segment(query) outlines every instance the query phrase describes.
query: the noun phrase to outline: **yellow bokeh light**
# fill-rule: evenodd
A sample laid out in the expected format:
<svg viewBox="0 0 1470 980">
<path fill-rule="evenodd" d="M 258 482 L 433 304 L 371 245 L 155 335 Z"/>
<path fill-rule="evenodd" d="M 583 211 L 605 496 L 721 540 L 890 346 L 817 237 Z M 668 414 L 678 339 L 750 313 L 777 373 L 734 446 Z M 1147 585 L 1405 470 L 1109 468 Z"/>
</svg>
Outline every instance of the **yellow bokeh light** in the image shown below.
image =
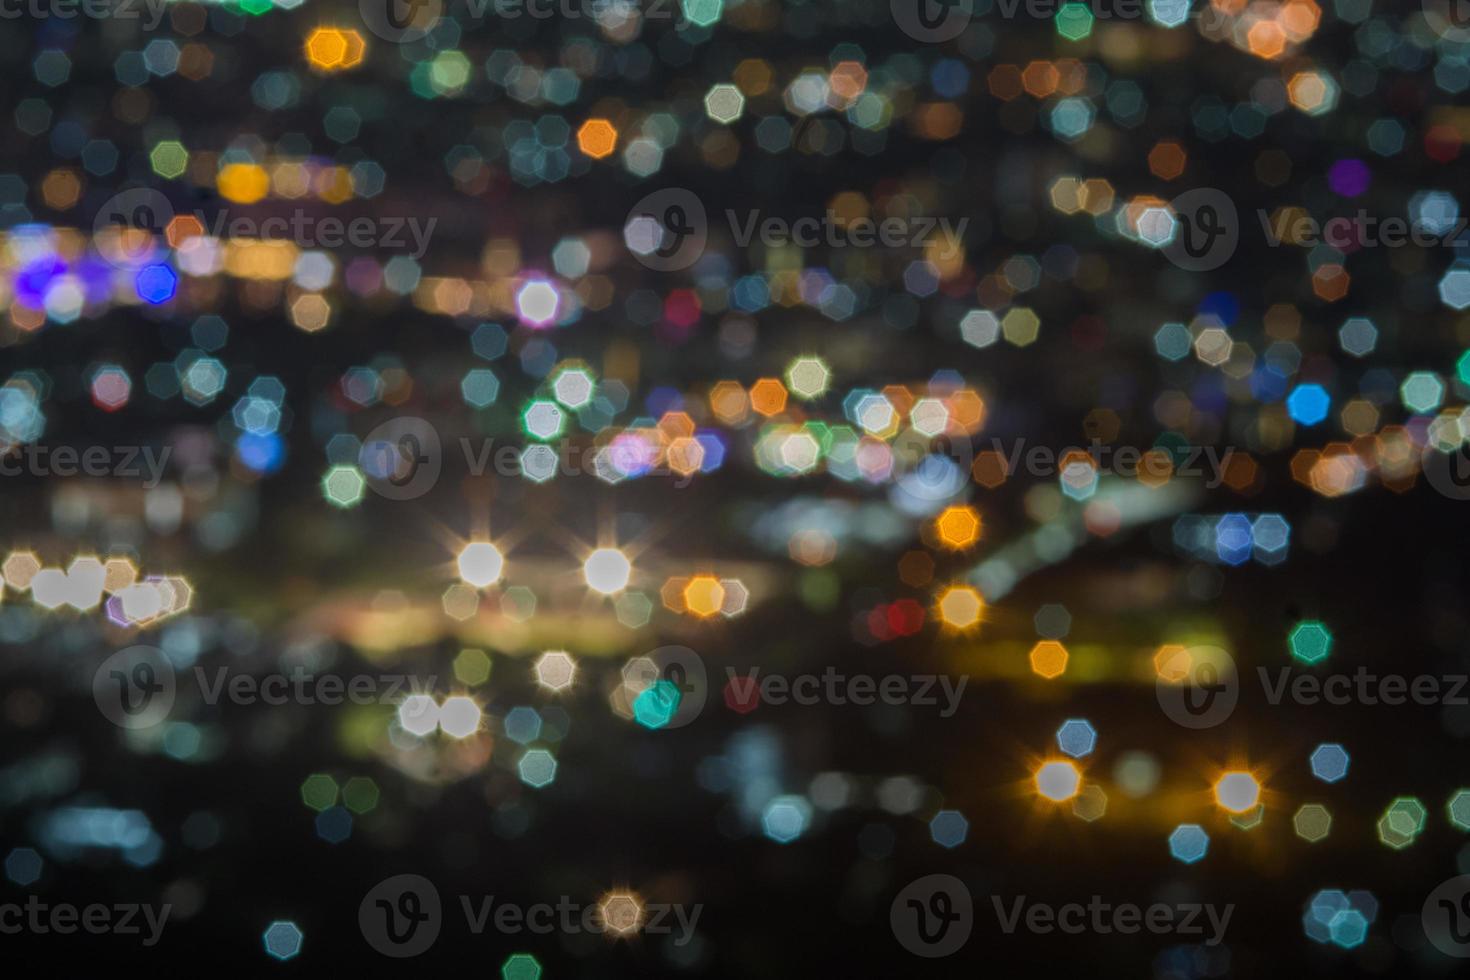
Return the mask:
<svg viewBox="0 0 1470 980">
<path fill-rule="evenodd" d="M 1178 684 L 1183 683 L 1191 674 L 1192 658 L 1187 648 L 1177 644 L 1167 644 L 1160 647 L 1153 657 L 1153 665 L 1158 678 L 1169 683 Z"/>
<path fill-rule="evenodd" d="M 725 590 L 719 579 L 710 575 L 698 575 L 691 578 L 683 590 L 684 605 L 687 611 L 701 618 L 707 618 L 716 615 L 721 611 L 725 597 Z"/>
<path fill-rule="evenodd" d="M 979 623 L 984 609 L 984 600 L 977 590 L 968 586 L 951 586 L 942 593 L 938 603 L 938 610 L 941 621 L 948 626 L 958 629 L 968 629 Z"/>
<path fill-rule="evenodd" d="M 134 584 L 138 576 L 138 569 L 129 558 L 110 558 L 104 564 L 104 589 L 109 595 L 114 594 Z"/>
<path fill-rule="evenodd" d="M 769 417 L 782 413 L 786 406 L 788 393 L 781 381 L 773 378 L 765 378 L 757 381 L 750 389 L 749 396 L 752 408 L 759 414 Z"/>
<path fill-rule="evenodd" d="M 577 144 L 582 153 L 593 159 L 602 159 L 612 154 L 616 147 L 618 132 L 609 120 L 600 118 L 592 118 L 584 122 L 577 132 Z"/>
<path fill-rule="evenodd" d="M 1061 643 L 1053 640 L 1037 642 L 1029 654 L 1029 660 L 1032 671 L 1043 678 L 1054 679 L 1065 672 L 1069 657 L 1068 651 Z"/>
<path fill-rule="evenodd" d="M 601 919 L 609 935 L 615 937 L 624 937 L 637 932 L 643 922 L 643 904 L 637 895 L 626 891 L 610 891 L 599 900 L 598 906 Z"/>
<path fill-rule="evenodd" d="M 365 43 L 362 37 L 356 30 L 348 28 L 322 27 L 314 30 L 308 37 L 304 46 L 305 54 L 312 67 L 324 71 L 339 71 L 354 67 L 362 62 L 365 52 Z"/>
<path fill-rule="evenodd" d="M 255 164 L 236 163 L 225 166 L 216 177 L 216 186 L 221 195 L 234 203 L 253 204 L 266 197 L 270 189 L 270 179 L 265 169 Z"/>
<path fill-rule="evenodd" d="M 23 592 L 30 588 L 32 580 L 41 569 L 41 563 L 33 551 L 14 551 L 8 555 L 0 569 L 6 584 L 12 589 Z"/>
<path fill-rule="evenodd" d="M 980 537 L 981 522 L 978 512 L 971 506 L 956 505 L 946 508 L 935 520 L 934 530 L 945 547 L 954 550 L 961 550 L 971 547 Z"/>
<path fill-rule="evenodd" d="M 42 197 L 47 206 L 55 210 L 68 210 L 76 204 L 81 194 L 82 184 L 76 172 L 68 168 L 59 168 L 48 173 L 42 182 L 41 191 Z"/>
</svg>

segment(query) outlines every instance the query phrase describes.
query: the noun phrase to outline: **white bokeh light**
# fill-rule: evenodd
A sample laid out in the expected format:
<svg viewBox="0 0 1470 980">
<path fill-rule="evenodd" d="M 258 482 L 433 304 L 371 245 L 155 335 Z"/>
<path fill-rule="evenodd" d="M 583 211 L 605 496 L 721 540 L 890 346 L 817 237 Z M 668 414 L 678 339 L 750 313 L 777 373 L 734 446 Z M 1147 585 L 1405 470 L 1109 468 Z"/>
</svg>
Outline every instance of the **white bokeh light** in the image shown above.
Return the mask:
<svg viewBox="0 0 1470 980">
<path fill-rule="evenodd" d="M 595 591 L 605 595 L 610 595 L 625 589 L 630 579 L 631 571 L 631 562 L 616 548 L 600 548 L 593 552 L 584 563 L 584 576 L 589 587 Z"/>
<path fill-rule="evenodd" d="M 1260 786 L 1256 779 L 1247 772 L 1227 772 L 1217 783 L 1215 787 L 1216 800 L 1221 807 L 1233 813 L 1241 813 L 1251 810 L 1259 802 Z"/>
<path fill-rule="evenodd" d="M 421 737 L 429 735 L 438 727 L 440 711 L 432 697 L 426 694 L 416 694 L 408 697 L 400 704 L 398 711 L 399 724 L 408 733 Z"/>
<path fill-rule="evenodd" d="M 505 564 L 501 553 L 494 545 L 487 542 L 477 542 L 468 545 L 460 552 L 457 562 L 459 574 L 463 581 L 478 588 L 488 587 L 500 579 Z"/>
<path fill-rule="evenodd" d="M 552 322 L 557 315 L 560 298 L 556 289 L 551 283 L 544 280 L 532 280 L 521 287 L 516 298 L 517 306 L 521 319 L 532 325 L 540 326 Z"/>
<path fill-rule="evenodd" d="M 481 708 L 468 696 L 458 695 L 447 698 L 438 708 L 438 726 L 445 734 L 458 739 L 468 738 L 479 730 L 482 718 Z"/>
</svg>

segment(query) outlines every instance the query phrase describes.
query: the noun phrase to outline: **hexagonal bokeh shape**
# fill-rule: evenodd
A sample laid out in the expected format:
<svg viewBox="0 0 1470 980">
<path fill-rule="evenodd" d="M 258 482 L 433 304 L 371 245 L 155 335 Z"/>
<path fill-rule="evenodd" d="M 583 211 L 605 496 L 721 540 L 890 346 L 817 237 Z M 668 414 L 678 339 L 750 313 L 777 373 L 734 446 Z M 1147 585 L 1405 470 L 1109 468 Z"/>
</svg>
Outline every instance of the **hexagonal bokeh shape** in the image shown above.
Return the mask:
<svg viewBox="0 0 1470 980">
<path fill-rule="evenodd" d="M 1416 371 L 1407 376 L 1400 386 L 1401 401 L 1405 407 L 1416 414 L 1428 414 L 1434 412 L 1442 404 L 1445 393 L 1445 385 L 1438 375 L 1429 371 Z"/>
<path fill-rule="evenodd" d="M 347 780 L 342 789 L 342 799 L 348 810 L 359 815 L 371 812 L 378 804 L 380 797 L 380 789 L 372 778 L 363 776 L 354 776 Z"/>
<path fill-rule="evenodd" d="M 576 663 L 567 651 L 551 650 L 543 653 L 535 663 L 534 670 L 537 681 L 541 686 L 553 691 L 562 691 L 570 687 L 576 676 Z"/>
<path fill-rule="evenodd" d="M 620 594 L 614 602 L 614 610 L 619 622 L 628 629 L 638 629 L 647 625 L 651 621 L 653 602 L 644 592 L 632 591 Z"/>
<path fill-rule="evenodd" d="M 1108 798 L 1102 787 L 1094 783 L 1085 785 L 1073 801 L 1073 811 L 1074 815 L 1086 822 L 1093 822 L 1103 817 L 1107 811 Z"/>
<path fill-rule="evenodd" d="M 1470 831 L 1470 789 L 1458 789 L 1448 800 L 1446 806 L 1448 817 L 1452 825 L 1463 831 Z"/>
<path fill-rule="evenodd" d="M 1095 749 L 1097 733 L 1093 725 L 1085 719 L 1067 719 L 1056 732 L 1056 738 L 1059 749 L 1065 754 L 1074 758 L 1081 758 L 1091 753 Z"/>
<path fill-rule="evenodd" d="M 331 467 L 322 479 L 321 486 L 324 498 L 332 505 L 342 508 L 348 508 L 356 505 L 362 500 L 366 486 L 366 481 L 362 474 L 355 466 L 340 465 Z"/>
<path fill-rule="evenodd" d="M 263 934 L 262 939 L 266 952 L 273 958 L 283 961 L 291 959 L 300 953 L 304 939 L 302 931 L 295 923 L 288 920 L 272 921 Z"/>
<path fill-rule="evenodd" d="M 553 782 L 556 774 L 557 764 L 553 755 L 547 749 L 529 749 L 520 759 L 517 767 L 520 778 L 525 784 L 534 788 L 543 788 Z"/>
<path fill-rule="evenodd" d="M 1311 769 L 1315 777 L 1327 783 L 1334 783 L 1344 778 L 1349 770 L 1350 758 L 1343 746 L 1337 743 L 1322 743 L 1314 750 L 1310 758 Z"/>
<path fill-rule="evenodd" d="M 1029 655 L 1029 662 L 1032 671 L 1040 677 L 1050 680 L 1057 678 L 1065 672 L 1069 658 L 1069 653 L 1061 643 L 1051 640 L 1043 640 L 1034 646 Z"/>
<path fill-rule="evenodd" d="M 515 706 L 506 713 L 502 720 L 502 728 L 507 738 L 522 745 L 528 745 L 540 737 L 543 721 L 536 709 L 529 706 Z"/>
<path fill-rule="evenodd" d="M 723 124 L 729 124 L 739 119 L 743 112 L 745 104 L 744 96 L 736 85 L 722 83 L 713 86 L 706 94 L 704 101 L 706 112 L 710 119 Z"/>
<path fill-rule="evenodd" d="M 766 806 L 762 814 L 761 822 L 764 835 L 769 839 L 778 843 L 786 844 L 798 839 L 806 830 L 811 820 L 811 808 L 803 797 L 787 795 L 774 798 Z"/>
<path fill-rule="evenodd" d="M 1322 622 L 1314 620 L 1304 620 L 1295 625 L 1290 632 L 1288 640 L 1292 657 L 1301 662 L 1310 665 L 1316 664 L 1328 657 L 1331 651 L 1333 640 L 1332 634 Z"/>
<path fill-rule="evenodd" d="M 480 323 L 471 335 L 471 347 L 475 355 L 485 360 L 495 360 L 504 355 L 508 347 L 508 335 L 504 328 L 496 323 Z"/>
<path fill-rule="evenodd" d="M 1332 943 L 1346 949 L 1351 949 L 1361 945 L 1367 937 L 1368 921 L 1358 910 L 1349 908 L 1338 912 L 1329 923 L 1329 935 Z"/>
<path fill-rule="evenodd" d="M 552 381 L 552 389 L 555 399 L 564 406 L 574 410 L 582 408 L 591 402 L 595 392 L 596 384 L 591 372 L 583 368 L 568 368 L 559 372 Z"/>
<path fill-rule="evenodd" d="M 955 810 L 940 810 L 930 821 L 929 828 L 932 839 L 941 846 L 952 849 L 963 843 L 967 837 L 969 826 L 968 822 L 960 812 Z"/>
<path fill-rule="evenodd" d="M 11 850 L 4 860 L 5 875 L 12 883 L 24 887 L 31 885 L 40 878 L 44 865 L 43 860 L 37 851 L 28 847 L 18 847 Z"/>
<path fill-rule="evenodd" d="M 828 388 L 831 378 L 831 370 L 820 357 L 813 356 L 803 356 L 796 359 L 787 367 L 786 382 L 791 393 L 804 400 L 812 400 L 821 396 Z"/>
<path fill-rule="evenodd" d="M 522 427 L 529 437 L 545 442 L 557 438 L 563 431 L 566 419 L 563 409 L 554 401 L 547 399 L 536 399 L 528 403 L 522 414 Z"/>
<path fill-rule="evenodd" d="M 1447 271 L 1438 284 L 1438 291 L 1442 301 L 1448 306 L 1458 311 L 1470 308 L 1470 268 L 1460 267 L 1453 267 Z"/>
<path fill-rule="evenodd" d="M 1000 337 L 1000 322 L 991 311 L 976 309 L 967 313 L 960 322 L 959 326 L 961 337 L 967 344 L 982 349 L 993 345 Z"/>
<path fill-rule="evenodd" d="M 308 776 L 301 785 L 300 792 L 303 801 L 309 808 L 321 812 L 337 804 L 340 790 L 335 780 L 328 774 L 315 773 Z"/>
<path fill-rule="evenodd" d="M 1372 321 L 1365 317 L 1354 317 L 1345 321 L 1339 329 L 1338 334 L 1339 344 L 1343 351 L 1356 357 L 1365 357 L 1375 349 L 1378 337 L 1378 329 Z"/>
<path fill-rule="evenodd" d="M 466 404 L 478 409 L 483 409 L 494 403 L 498 396 L 501 382 L 491 370 L 483 368 L 475 368 L 466 373 L 461 382 L 461 394 Z"/>
<path fill-rule="evenodd" d="M 534 955 L 527 953 L 516 953 L 509 956 L 502 965 L 500 973 L 502 980 L 540 980 L 542 973 L 542 967 Z"/>
<path fill-rule="evenodd" d="M 952 550 L 963 550 L 973 545 L 979 537 L 981 528 L 981 518 L 975 508 L 965 505 L 953 505 L 944 509 L 935 519 L 934 530 L 943 546 Z"/>
<path fill-rule="evenodd" d="M 328 843 L 335 844 L 342 843 L 350 838 L 353 824 L 352 814 L 344 806 L 332 806 L 318 813 L 315 819 L 315 828 L 317 836 Z"/>
<path fill-rule="evenodd" d="M 1306 804 L 1299 808 L 1293 818 L 1293 825 L 1296 835 L 1309 842 L 1314 843 L 1327 837 L 1330 830 L 1332 819 L 1328 810 L 1320 804 Z"/>
<path fill-rule="evenodd" d="M 1248 812 L 1258 805 L 1260 793 L 1260 785 L 1256 778 L 1248 772 L 1240 771 L 1224 773 L 1214 786 L 1214 793 L 1217 804 L 1228 811 L 1238 814 Z"/>
<path fill-rule="evenodd" d="M 1196 824 L 1180 824 L 1170 835 L 1168 839 L 1170 853 L 1176 859 L 1186 864 L 1194 864 L 1206 856 L 1209 844 L 1209 836 L 1203 828 Z"/>
<path fill-rule="evenodd" d="M 1039 767 L 1034 775 L 1034 782 L 1037 792 L 1043 797 L 1054 802 L 1060 802 L 1072 799 L 1078 793 L 1080 786 L 1080 772 L 1074 764 L 1065 760 L 1052 760 L 1045 763 Z"/>
</svg>

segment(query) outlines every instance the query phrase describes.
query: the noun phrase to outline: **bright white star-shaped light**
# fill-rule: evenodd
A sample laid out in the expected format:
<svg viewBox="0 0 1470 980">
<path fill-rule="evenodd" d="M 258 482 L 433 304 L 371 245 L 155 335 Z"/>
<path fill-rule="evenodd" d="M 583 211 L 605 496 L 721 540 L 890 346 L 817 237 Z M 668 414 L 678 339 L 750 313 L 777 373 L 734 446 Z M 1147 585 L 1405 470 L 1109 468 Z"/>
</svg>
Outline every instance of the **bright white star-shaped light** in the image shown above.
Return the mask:
<svg viewBox="0 0 1470 980">
<path fill-rule="evenodd" d="M 481 708 L 468 696 L 458 695 L 447 698 L 439 707 L 437 722 L 438 726 L 445 734 L 458 739 L 468 738 L 479 730 L 482 717 Z"/>
<path fill-rule="evenodd" d="M 588 587 L 604 595 L 610 595 L 625 589 L 630 579 L 631 571 L 631 562 L 616 548 L 600 548 L 593 552 L 584 563 L 583 571 Z"/>
<path fill-rule="evenodd" d="M 484 588 L 493 584 L 500 579 L 504 565 L 503 555 L 494 545 L 487 542 L 477 542 L 467 545 L 460 553 L 457 560 L 459 575 L 463 581 L 478 588 Z"/>
</svg>

